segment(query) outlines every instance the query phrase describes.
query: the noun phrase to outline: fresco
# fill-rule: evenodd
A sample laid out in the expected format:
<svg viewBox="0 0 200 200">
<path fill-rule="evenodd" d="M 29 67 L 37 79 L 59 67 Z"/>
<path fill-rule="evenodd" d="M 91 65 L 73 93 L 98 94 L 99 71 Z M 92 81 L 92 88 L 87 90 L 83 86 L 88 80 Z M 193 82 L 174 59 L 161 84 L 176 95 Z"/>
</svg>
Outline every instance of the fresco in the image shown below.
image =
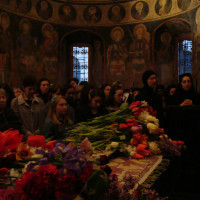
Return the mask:
<svg viewBox="0 0 200 200">
<path fill-rule="evenodd" d="M 32 34 L 33 30 L 32 31 L 32 26 L 31 22 L 27 19 L 22 19 L 19 24 L 19 33 L 17 37 L 16 46 L 16 55 L 18 66 L 19 71 L 18 73 L 22 80 L 24 76 L 31 75 L 36 75 L 36 68 L 37 62 L 36 64 L 37 57 L 36 59 L 37 38 L 34 38 Z"/>
<path fill-rule="evenodd" d="M 184 11 L 190 6 L 191 0 L 177 0 L 178 7 L 182 10 Z"/>
<path fill-rule="evenodd" d="M 11 0 L 1 0 L 0 2 L 6 5 L 9 5 L 10 1 Z"/>
<path fill-rule="evenodd" d="M 200 60 L 200 8 L 197 9 L 199 10 L 197 10 L 195 19 L 196 23 L 196 31 L 195 29 L 196 33 L 195 35 L 196 43 L 196 60 L 197 66 L 194 70 L 194 74 L 198 77 L 196 77 L 198 88 L 200 91 L 200 70 L 199 66 Z"/>
<path fill-rule="evenodd" d="M 36 6 L 36 9 L 39 16 L 44 19 L 49 19 L 52 15 L 53 10 L 51 5 L 48 1 L 44 0 L 42 0 L 38 2 Z"/>
<path fill-rule="evenodd" d="M 17 7 L 18 8 L 20 12 L 25 14 L 29 12 L 32 6 L 32 2 L 29 0 L 18 0 L 16 1 Z"/>
<path fill-rule="evenodd" d="M 139 70 L 139 71 L 144 69 L 150 58 L 150 49 L 149 45 L 150 39 L 150 35 L 145 25 L 143 24 L 139 24 L 135 26 L 133 30 L 133 43 L 132 41 L 129 47 L 129 56 L 132 69 Z"/>
<path fill-rule="evenodd" d="M 161 16 L 164 15 L 168 14 L 170 11 L 172 7 L 172 0 L 157 0 L 155 7 L 155 10 L 157 14 Z"/>
<path fill-rule="evenodd" d="M 84 17 L 86 21 L 93 24 L 94 23 L 96 23 L 100 21 L 102 14 L 100 9 L 96 6 L 89 6 L 85 9 L 84 13 Z"/>
<path fill-rule="evenodd" d="M 124 30 L 120 27 L 117 27 L 113 28 L 110 34 L 111 39 L 113 40 L 113 43 L 109 45 L 109 46 L 107 50 L 107 63 L 108 69 L 110 73 L 114 78 L 118 78 L 122 76 L 125 72 L 126 68 L 125 63 L 128 56 L 127 51 L 126 43 L 122 41 L 122 40 L 124 36 Z"/>
<path fill-rule="evenodd" d="M 125 15 L 125 11 L 124 7 L 123 7 L 120 5 L 114 5 L 109 9 L 108 13 L 108 17 L 113 23 L 117 23 L 121 21 L 124 17 Z"/>
<path fill-rule="evenodd" d="M 51 80 L 55 82 L 56 80 L 56 74 L 57 74 L 59 69 L 58 69 L 57 65 L 58 57 L 57 59 L 58 53 L 58 35 L 57 31 L 55 31 L 54 27 L 50 24 L 49 23 L 45 23 L 42 27 L 43 42 L 41 46 L 40 47 L 40 56 L 39 54 L 40 61 L 42 64 L 42 73 L 44 77 L 48 77 Z"/>
<path fill-rule="evenodd" d="M 10 76 L 10 72 L 14 64 L 13 49 L 14 48 L 13 39 L 10 30 L 10 19 L 9 15 L 5 12 L 1 12 L 3 13 L 0 13 L 0 81 L 4 83 L 7 82 L 7 84 L 10 80 L 9 81 Z"/>
<path fill-rule="evenodd" d="M 133 29 L 131 35 L 132 38 L 129 43 L 128 52 L 128 59 L 127 64 L 129 72 L 130 75 L 131 73 L 131 79 L 134 80 L 134 83 L 136 87 L 142 87 L 141 77 L 142 77 L 143 72 L 147 69 L 150 62 L 150 35 L 145 25 L 143 24 L 137 24 Z"/>
<path fill-rule="evenodd" d="M 94 68 L 92 68 L 92 73 L 94 78 L 95 76 L 95 81 L 94 81 L 96 85 L 96 86 L 100 87 L 102 83 L 103 79 L 102 80 L 103 68 L 103 54 L 101 41 L 97 40 L 95 40 L 94 43 Z"/>
<path fill-rule="evenodd" d="M 24 17 L 30 16 L 30 18 L 38 19 L 47 22 L 54 22 L 59 24 L 63 24 L 81 26 L 89 26 L 110 25 L 131 24 L 135 22 L 141 21 L 145 21 L 158 20 L 162 18 L 171 17 L 192 9 L 194 9 L 199 2 L 198 0 L 143 0 L 119 1 L 102 1 L 98 1 L 98 4 L 95 4 L 88 1 L 67 1 L 62 0 L 58 1 L 42 0 L 12 0 L 14 1 L 6 0 L 0 0 L 0 7 L 6 8 L 9 12 L 17 14 L 19 12 L 24 15 Z"/>
<path fill-rule="evenodd" d="M 149 10 L 149 7 L 147 3 L 143 1 L 139 1 L 133 5 L 131 11 L 132 17 L 136 19 L 137 20 L 141 20 L 145 18 L 148 14 Z"/>
<path fill-rule="evenodd" d="M 157 64 L 159 67 L 157 70 L 159 75 L 162 82 L 161 83 L 165 85 L 169 85 L 173 80 L 173 68 L 174 54 L 175 54 L 174 50 L 174 45 L 172 42 L 172 35 L 168 32 L 164 32 L 162 33 L 155 38 L 159 37 L 158 38 L 157 43 L 159 43 L 159 48 L 156 49 L 156 52 Z"/>
<path fill-rule="evenodd" d="M 59 15 L 61 20 L 67 23 L 72 22 L 70 21 L 75 21 L 76 19 L 76 10 L 70 5 L 66 4 L 62 6 L 59 8 Z"/>
</svg>

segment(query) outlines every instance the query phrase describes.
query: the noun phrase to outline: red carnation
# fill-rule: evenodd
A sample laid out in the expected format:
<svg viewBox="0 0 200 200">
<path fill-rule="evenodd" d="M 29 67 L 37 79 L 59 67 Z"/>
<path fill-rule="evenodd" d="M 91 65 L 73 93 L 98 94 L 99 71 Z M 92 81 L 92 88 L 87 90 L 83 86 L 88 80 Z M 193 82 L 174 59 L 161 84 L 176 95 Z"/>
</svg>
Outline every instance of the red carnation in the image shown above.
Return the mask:
<svg viewBox="0 0 200 200">
<path fill-rule="evenodd" d="M 135 101 L 137 102 L 132 102 L 130 105 L 130 109 L 132 109 L 141 105 L 141 102 L 139 101 Z"/>
<path fill-rule="evenodd" d="M 8 174 L 8 169 L 6 168 L 1 168 L 0 171 L 0 176 L 3 176 Z"/>
<path fill-rule="evenodd" d="M 56 140 L 52 140 L 54 141 L 51 141 L 47 143 L 46 142 L 46 146 L 49 150 L 49 152 L 53 151 L 54 147 L 54 145 L 56 142 Z"/>
<path fill-rule="evenodd" d="M 29 146 L 36 147 L 45 147 L 46 146 L 45 141 L 46 141 L 44 136 L 40 135 L 31 135 L 33 136 L 29 136 L 27 142 Z"/>
<path fill-rule="evenodd" d="M 120 124 L 119 125 L 119 130 L 123 130 L 128 129 L 128 125 L 126 124 L 122 124 L 124 123 Z"/>
<path fill-rule="evenodd" d="M 112 123 L 110 126 L 111 131 L 112 130 L 119 125 L 117 122 L 116 123 Z"/>
<path fill-rule="evenodd" d="M 18 130 L 9 130 L 11 129 L 8 130 L 4 132 L 0 132 L 0 156 L 3 155 L 8 152 L 14 150 L 18 147 L 22 140 L 23 136 L 24 135 L 20 135 Z"/>
</svg>

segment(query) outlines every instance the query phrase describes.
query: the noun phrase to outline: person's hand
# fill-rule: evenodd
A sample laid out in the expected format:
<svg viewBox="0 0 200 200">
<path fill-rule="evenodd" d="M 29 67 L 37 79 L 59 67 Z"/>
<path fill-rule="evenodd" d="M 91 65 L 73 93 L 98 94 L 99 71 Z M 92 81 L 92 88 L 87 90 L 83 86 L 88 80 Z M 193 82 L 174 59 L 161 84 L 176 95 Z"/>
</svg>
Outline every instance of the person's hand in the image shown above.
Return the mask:
<svg viewBox="0 0 200 200">
<path fill-rule="evenodd" d="M 188 99 L 186 99 L 179 105 L 182 106 L 189 106 L 193 104 L 192 100 Z"/>
</svg>

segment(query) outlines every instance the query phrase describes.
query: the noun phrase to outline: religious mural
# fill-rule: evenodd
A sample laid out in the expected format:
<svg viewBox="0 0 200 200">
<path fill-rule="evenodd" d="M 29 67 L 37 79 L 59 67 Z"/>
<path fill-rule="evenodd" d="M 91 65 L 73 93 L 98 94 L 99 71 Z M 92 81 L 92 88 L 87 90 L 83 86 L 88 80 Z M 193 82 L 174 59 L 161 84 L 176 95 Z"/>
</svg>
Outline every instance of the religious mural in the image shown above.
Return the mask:
<svg viewBox="0 0 200 200">
<path fill-rule="evenodd" d="M 188 10 L 189 5 L 190 7 L 191 0 L 177 0 L 178 7 L 182 10 L 185 11 L 187 8 Z"/>
<path fill-rule="evenodd" d="M 153 33 L 153 26 L 149 26 L 149 20 L 152 20 L 154 24 L 158 24 L 165 18 L 173 14 L 175 9 L 178 13 L 179 17 L 184 18 L 184 11 L 191 8 L 195 5 L 194 1 L 188 0 L 178 0 L 174 2 L 172 8 L 172 0 L 152 0 L 153 4 L 146 0 L 126 2 L 118 4 L 115 2 L 104 4 L 106 8 L 100 9 L 101 6 L 91 4 L 88 6 L 85 4 L 80 5 L 70 4 L 69 1 L 56 2 L 48 0 L 39 0 L 33 4 L 34 1 L 19 0 L 15 0 L 15 4 L 8 0 L 1 0 L 2 10 L 0 13 L 0 81 L 9 83 L 12 76 L 11 69 L 15 69 L 21 80 L 28 74 L 36 75 L 37 77 L 44 76 L 48 77 L 52 82 L 56 81 L 59 70 L 58 63 L 58 46 L 60 41 L 58 39 L 58 32 L 61 38 L 70 30 L 86 27 L 102 37 L 102 40 L 94 38 L 91 44 L 93 51 L 94 68 L 92 73 L 97 77 L 97 85 L 100 85 L 103 80 L 101 76 L 95 74 L 107 74 L 114 80 L 119 80 L 124 81 L 135 80 L 136 86 L 141 87 L 136 83 L 141 83 L 141 77 L 143 72 L 150 67 L 152 61 L 150 57 L 151 53 L 150 33 Z M 174 47 L 173 35 L 167 30 L 162 30 L 156 37 L 158 44 L 155 55 L 156 59 L 157 69 L 163 82 L 168 82 L 166 74 L 172 74 Z M 200 63 L 200 11 L 198 10 L 196 14 L 197 40 L 197 59 Z M 12 10 L 9 14 L 4 11 L 4 8 L 8 9 L 8 6 L 15 6 L 16 11 Z M 103 39 L 106 45 L 105 53 L 103 47 Z M 146 24 L 141 24 L 140 20 L 145 20 Z M 21 17 L 24 13 L 27 18 Z M 75 27 L 69 26 L 71 22 Z M 19 17 L 15 12 L 20 12 Z M 52 20 L 53 24 L 49 24 L 50 20 Z M 104 59 L 106 60 L 104 69 Z M 82 6 L 81 10 L 78 6 Z M 59 23 L 63 23 L 61 27 Z M 153 5 L 152 9 L 149 8 Z M 117 24 L 117 27 L 113 26 Z"/>
<path fill-rule="evenodd" d="M 128 60 L 127 64 L 131 74 L 132 74 L 132 78 L 135 82 L 137 87 L 142 87 L 141 80 L 142 75 L 145 70 L 147 70 L 150 63 L 150 35 L 145 25 L 143 24 L 137 24 L 133 29 L 131 37 L 132 37 L 132 42 L 130 42 L 128 50 Z"/>
<path fill-rule="evenodd" d="M 55 31 L 54 27 L 50 24 L 49 23 L 45 23 L 42 27 L 43 42 L 41 46 L 40 47 L 40 53 L 39 58 L 40 56 L 40 61 L 42 64 L 42 73 L 44 77 L 48 77 L 51 80 L 56 81 L 56 76 L 58 72 L 58 68 L 57 64 L 58 60 L 57 55 L 58 57 L 58 35 L 57 31 Z"/>
<path fill-rule="evenodd" d="M 51 5 L 48 1 L 44 0 L 42 0 L 38 2 L 36 6 L 36 9 L 39 16 L 44 19 L 48 19 L 52 16 L 53 10 Z"/>
<path fill-rule="evenodd" d="M 1 3 L 8 5 L 10 2 L 10 0 L 1 0 Z"/>
<path fill-rule="evenodd" d="M 18 0 L 16 1 L 17 5 L 17 9 L 18 8 L 20 12 L 25 14 L 29 12 L 32 6 L 32 2 L 29 0 Z"/>
<path fill-rule="evenodd" d="M 113 23 L 117 23 L 121 21 L 125 16 L 125 11 L 124 7 L 123 7 L 120 5 L 114 5 L 109 9 L 108 13 L 108 17 Z"/>
<path fill-rule="evenodd" d="M 67 23 L 72 22 L 70 21 L 75 21 L 76 19 L 76 11 L 73 6 L 66 4 L 65 4 L 59 8 L 59 15 L 61 20 Z"/>
<path fill-rule="evenodd" d="M 36 67 L 37 65 L 36 60 L 37 62 L 36 54 L 37 42 L 37 38 L 33 37 L 32 32 L 32 27 L 31 23 L 28 19 L 24 18 L 26 19 L 22 19 L 19 24 L 19 33 L 17 37 L 16 48 L 16 55 L 18 66 L 19 71 L 18 72 L 22 80 L 24 76 L 31 75 L 36 75 Z"/>
<path fill-rule="evenodd" d="M 194 8 L 200 2 L 197 0 L 156 0 L 138 0 L 122 1 L 120 2 L 108 1 L 105 3 L 98 1 L 98 5 L 92 4 L 86 4 L 89 2 L 69 1 L 64 1 L 36 0 L 38 1 L 30 0 L 0 0 L 0 5 L 3 5 L 13 13 L 19 13 L 28 15 L 32 18 L 41 19 L 46 21 L 53 20 L 57 23 L 61 23 L 70 25 L 74 25 L 76 23 L 77 26 L 91 26 L 89 25 L 97 26 L 101 24 L 103 26 L 105 25 L 129 23 L 130 24 L 135 22 L 139 20 L 157 20 L 161 18 L 179 13 Z M 32 10 L 34 12 L 29 12 Z M 102 14 L 104 15 L 102 18 Z M 53 19 L 51 18 L 53 15 Z"/>
<path fill-rule="evenodd" d="M 174 53 L 174 45 L 172 42 L 172 35 L 168 32 L 158 32 L 155 37 L 155 42 L 157 43 L 156 55 L 156 63 L 158 75 L 160 76 L 161 83 L 165 85 L 168 85 L 172 83 L 173 79 L 173 71 Z"/>
<path fill-rule="evenodd" d="M 97 40 L 95 40 L 94 43 L 94 68 L 92 69 L 93 77 L 95 77 L 95 81 L 94 81 L 96 85 L 96 86 L 100 87 L 102 83 L 103 79 L 102 80 L 103 68 L 104 70 L 103 65 L 103 52 L 102 45 L 101 41 Z"/>
<path fill-rule="evenodd" d="M 10 76 L 10 72 L 13 67 L 14 63 L 13 50 L 14 47 L 13 40 L 10 30 L 10 19 L 9 15 L 5 12 L 1 12 L 3 13 L 0 13 L 0 81 L 4 83 L 7 82 L 7 84 L 10 80 L 9 81 Z"/>
<path fill-rule="evenodd" d="M 164 15 L 168 14 L 171 10 L 172 6 L 172 0 L 157 0 L 155 7 L 155 10 L 157 14 L 161 16 Z"/>
<path fill-rule="evenodd" d="M 96 23 L 100 21 L 102 14 L 100 9 L 96 6 L 89 6 L 85 9 L 84 13 L 84 17 L 87 22 L 92 23 Z"/>
<path fill-rule="evenodd" d="M 137 70 L 139 71 L 144 69 L 148 63 L 148 62 L 150 58 L 150 49 L 149 45 L 150 39 L 150 35 L 145 25 L 143 24 L 139 24 L 135 26 L 133 30 L 133 40 L 130 45 L 129 48 L 129 59 L 133 70 Z"/>
<path fill-rule="evenodd" d="M 141 20 L 147 16 L 149 11 L 149 7 L 147 3 L 143 1 L 139 1 L 133 5 L 131 11 L 132 17 L 136 19 L 137 20 Z"/>
<path fill-rule="evenodd" d="M 124 75 L 126 69 L 126 65 L 125 65 L 127 57 L 128 57 L 126 43 L 123 41 L 122 40 L 124 36 L 124 32 L 123 28 L 119 27 L 114 27 L 116 28 L 113 28 L 110 34 L 111 39 L 113 40 L 112 44 L 110 44 L 107 50 L 107 65 L 110 73 L 114 78 L 118 78 Z"/>
<path fill-rule="evenodd" d="M 198 85 L 200 85 L 200 70 L 199 66 L 200 60 L 200 9 L 199 7 L 196 13 L 196 19 L 195 17 L 196 25 L 196 36 L 195 34 L 196 42 L 196 63 L 198 63 L 198 67 L 197 65 L 195 69 L 194 68 L 194 73 L 197 77 L 196 76 L 197 84 Z M 199 87 L 198 89 L 200 89 Z"/>
</svg>

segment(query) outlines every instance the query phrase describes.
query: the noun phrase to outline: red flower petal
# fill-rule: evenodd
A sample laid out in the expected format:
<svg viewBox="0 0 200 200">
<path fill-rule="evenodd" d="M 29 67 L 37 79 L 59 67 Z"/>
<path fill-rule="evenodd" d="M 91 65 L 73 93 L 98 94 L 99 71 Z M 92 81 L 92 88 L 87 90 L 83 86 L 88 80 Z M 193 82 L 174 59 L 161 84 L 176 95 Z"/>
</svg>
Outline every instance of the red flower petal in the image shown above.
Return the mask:
<svg viewBox="0 0 200 200">
<path fill-rule="evenodd" d="M 42 135 L 31 135 L 33 136 L 29 136 L 27 142 L 29 146 L 38 147 L 45 147 L 46 143 L 45 145 L 45 141 L 46 141 L 44 136 Z"/>
</svg>

